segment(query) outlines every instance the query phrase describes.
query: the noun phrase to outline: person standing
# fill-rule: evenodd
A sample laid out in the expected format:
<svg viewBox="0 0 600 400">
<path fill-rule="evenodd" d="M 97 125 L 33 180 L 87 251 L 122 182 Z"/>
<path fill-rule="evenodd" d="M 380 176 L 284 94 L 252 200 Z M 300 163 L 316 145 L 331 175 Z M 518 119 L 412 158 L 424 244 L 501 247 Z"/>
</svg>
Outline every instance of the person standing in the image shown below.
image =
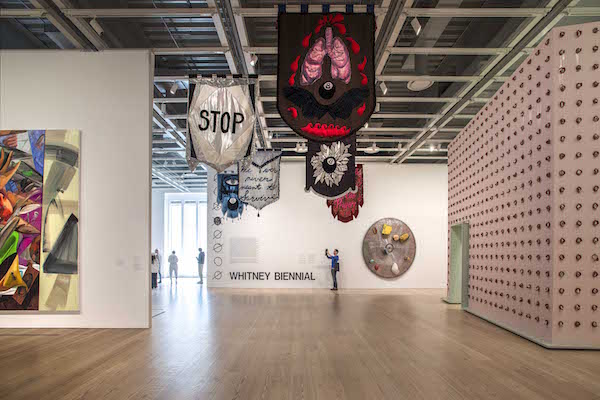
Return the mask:
<svg viewBox="0 0 600 400">
<path fill-rule="evenodd" d="M 156 288 L 157 286 L 157 277 L 159 269 L 158 260 L 157 261 L 157 256 L 154 252 L 152 255 L 151 253 L 151 285 L 152 289 Z"/>
<path fill-rule="evenodd" d="M 333 282 L 333 287 L 331 290 L 337 291 L 338 290 L 337 279 L 337 272 L 339 272 L 339 260 L 338 249 L 334 249 L 334 251 L 333 255 L 330 255 L 328 250 L 327 248 L 325 253 L 327 257 L 331 260 L 331 271 Z"/>
<path fill-rule="evenodd" d="M 162 265 L 161 262 L 162 262 L 160 254 L 158 249 L 155 249 L 155 251 L 154 255 L 155 255 L 158 266 L 158 283 L 161 283 L 162 281 L 162 276 L 161 269 Z"/>
<path fill-rule="evenodd" d="M 175 253 L 175 251 L 172 251 L 172 253 L 169 257 L 168 259 L 169 265 L 169 276 L 172 284 L 173 273 L 175 276 L 176 282 L 177 284 L 178 270 L 178 258 Z"/>
<path fill-rule="evenodd" d="M 198 249 L 199 253 L 197 257 L 198 267 L 199 280 L 200 279 L 197 283 L 199 284 L 203 284 L 203 267 L 205 260 L 205 254 L 201 248 Z"/>
</svg>

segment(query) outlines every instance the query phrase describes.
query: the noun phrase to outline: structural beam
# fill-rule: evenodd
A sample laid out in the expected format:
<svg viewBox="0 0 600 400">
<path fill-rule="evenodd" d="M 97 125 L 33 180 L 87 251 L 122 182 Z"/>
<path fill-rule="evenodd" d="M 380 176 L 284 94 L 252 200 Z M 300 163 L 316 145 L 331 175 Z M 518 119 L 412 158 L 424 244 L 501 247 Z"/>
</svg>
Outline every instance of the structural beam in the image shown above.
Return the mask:
<svg viewBox="0 0 600 400">
<path fill-rule="evenodd" d="M 376 81 L 405 82 L 416 80 L 430 80 L 436 82 L 468 82 L 477 81 L 480 79 L 480 75 L 468 76 L 456 76 L 434 75 L 411 75 L 402 74 L 398 75 L 376 75 Z M 183 81 L 187 81 L 189 77 L 183 76 L 154 76 L 154 82 L 164 82 Z M 258 81 L 267 81 L 276 82 L 277 76 L 275 75 L 258 75 Z M 493 77 L 493 81 L 504 82 L 506 77 Z"/>
<path fill-rule="evenodd" d="M 221 45 L 222 52 L 225 56 L 231 73 L 236 74 L 238 73 L 238 69 L 233 56 L 231 49 L 231 45 L 226 34 L 225 29 L 222 18 L 220 13 L 216 13 L 212 15 L 213 23 L 217 32 L 218 37 Z M 196 53 L 181 53 L 184 54 L 212 54 L 207 52 L 199 52 L 203 49 L 197 46 Z M 215 0 L 207 0 L 207 5 L 212 8 L 216 8 Z"/>
<path fill-rule="evenodd" d="M 10 9 L 0 8 L 0 18 L 45 18 L 47 14 L 46 10 L 42 9 Z"/>
<path fill-rule="evenodd" d="M 175 48 L 177 47 L 155 48 L 151 49 L 152 53 L 159 56 L 164 55 L 191 55 L 214 54 L 224 54 L 229 51 L 229 46 L 200 46 L 196 47 L 183 47 Z M 232 70 L 230 64 L 230 70 L 235 74 L 236 67 Z"/>
<path fill-rule="evenodd" d="M 387 49 L 391 54 L 400 55 L 495 55 L 508 53 L 511 49 L 507 48 L 477 48 L 443 47 L 392 47 Z"/>
<path fill-rule="evenodd" d="M 218 9 L 209 7 L 199 8 L 185 8 L 118 8 L 114 9 L 108 8 L 100 9 L 88 9 L 70 8 L 61 10 L 66 16 L 71 17 L 96 18 L 184 18 L 203 18 L 201 17 L 212 18 L 213 14 L 218 13 Z"/>
<path fill-rule="evenodd" d="M 382 96 L 377 96 L 377 103 L 413 103 L 417 102 L 426 103 L 444 103 L 457 101 L 461 98 L 457 97 L 430 97 L 412 96 L 408 97 Z M 276 97 L 272 96 L 262 96 L 261 100 L 265 102 L 276 102 Z M 487 102 L 489 99 L 486 98 L 482 101 Z"/>
<path fill-rule="evenodd" d="M 30 0 L 30 3 L 37 9 L 44 10 L 44 17 L 50 21 L 65 37 L 76 49 L 85 49 L 90 47 L 87 39 L 71 26 L 68 20 L 66 19 L 57 11 L 49 5 L 48 1 L 44 0 Z"/>
<path fill-rule="evenodd" d="M 235 12 L 236 9 L 240 9 L 240 4 L 239 0 L 221 0 L 226 3 L 225 7 L 228 13 L 233 31 L 235 46 L 235 51 L 237 57 L 241 62 L 243 73 L 252 74 L 256 73 L 255 66 L 252 65 L 250 52 L 244 51 L 244 47 L 249 47 L 249 40 L 244 19 L 240 14 Z M 265 129 L 267 126 L 266 120 L 262 117 L 258 117 L 255 123 L 255 132 L 259 145 L 264 148 L 268 148 L 269 144 L 265 138 Z M 258 85 L 255 94 L 255 111 L 259 116 L 265 112 L 259 95 Z"/>
<path fill-rule="evenodd" d="M 450 47 L 389 47 L 386 49 L 390 54 L 397 55 L 410 55 L 414 54 L 421 55 L 493 55 L 504 54 L 511 50 L 508 48 L 472 48 Z M 263 47 L 244 47 L 244 51 L 249 53 L 258 54 L 274 55 L 278 54 L 278 48 L 274 46 L 265 46 Z M 179 49 L 185 52 L 183 54 L 193 54 L 196 48 L 189 47 Z M 205 48 L 199 48 L 199 51 L 205 51 Z M 155 49 L 154 52 L 155 52 L 163 49 Z"/>
<path fill-rule="evenodd" d="M 258 8 L 234 7 L 233 10 L 234 14 L 244 17 L 277 17 L 278 13 L 278 8 L 276 6 L 269 8 L 266 7 L 262 8 Z M 330 13 L 339 12 L 341 13 L 346 12 L 346 5 L 338 5 L 330 4 Z M 354 4 L 353 8 L 355 13 L 367 13 L 367 5 Z M 322 13 L 322 5 L 309 5 L 308 10 L 309 13 Z M 299 13 L 301 9 L 300 5 L 286 5 L 286 12 Z M 388 10 L 387 8 L 379 7 L 375 7 L 374 11 L 376 16 L 386 14 Z"/>
<path fill-rule="evenodd" d="M 600 7 L 571 7 L 567 8 L 564 14 L 569 16 L 580 17 L 591 17 L 600 16 Z"/>
<path fill-rule="evenodd" d="M 430 18 L 441 17 L 463 17 L 484 18 L 489 17 L 491 18 L 506 17 L 510 18 L 515 17 L 525 18 L 546 15 L 552 8 L 494 8 L 490 7 L 488 8 L 411 8 L 405 10 L 405 14 L 410 17 L 426 17 Z"/>
</svg>

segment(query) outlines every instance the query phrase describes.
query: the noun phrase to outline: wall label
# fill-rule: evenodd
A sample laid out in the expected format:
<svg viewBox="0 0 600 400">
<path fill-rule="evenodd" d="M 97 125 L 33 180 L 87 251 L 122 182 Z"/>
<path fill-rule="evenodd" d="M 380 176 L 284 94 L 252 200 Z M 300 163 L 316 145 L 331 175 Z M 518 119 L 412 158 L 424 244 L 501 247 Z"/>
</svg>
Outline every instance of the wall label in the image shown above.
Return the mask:
<svg viewBox="0 0 600 400">
<path fill-rule="evenodd" d="M 314 281 L 316 280 L 312 272 L 229 272 L 230 280 L 256 280 L 265 281 L 269 280 L 282 281 Z"/>
</svg>

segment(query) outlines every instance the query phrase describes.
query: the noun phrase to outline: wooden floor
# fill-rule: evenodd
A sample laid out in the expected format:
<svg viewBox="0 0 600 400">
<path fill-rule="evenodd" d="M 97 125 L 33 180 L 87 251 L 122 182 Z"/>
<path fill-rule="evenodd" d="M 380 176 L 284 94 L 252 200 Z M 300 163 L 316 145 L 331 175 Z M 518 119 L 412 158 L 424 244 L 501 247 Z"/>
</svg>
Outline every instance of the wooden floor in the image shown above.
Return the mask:
<svg viewBox="0 0 600 400">
<path fill-rule="evenodd" d="M 199 290 L 199 285 L 189 281 L 172 288 L 167 284 L 153 292 L 154 316 L 152 330 L 1 330 L 0 369 L 3 387 L 0 391 L 1 399 L 241 399 L 355 399 L 359 400 L 392 399 L 544 399 L 600 399 L 600 352 L 547 350 L 441 302 L 442 291 L 436 290 L 367 291 L 291 290 Z"/>
</svg>

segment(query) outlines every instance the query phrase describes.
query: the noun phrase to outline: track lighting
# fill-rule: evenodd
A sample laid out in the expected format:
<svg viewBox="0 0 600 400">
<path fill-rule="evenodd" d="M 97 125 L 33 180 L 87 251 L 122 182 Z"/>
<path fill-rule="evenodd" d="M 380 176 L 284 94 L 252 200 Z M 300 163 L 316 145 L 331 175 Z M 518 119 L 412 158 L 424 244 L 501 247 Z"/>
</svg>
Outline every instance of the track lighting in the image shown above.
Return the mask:
<svg viewBox="0 0 600 400">
<path fill-rule="evenodd" d="M 385 83 L 385 81 L 384 83 L 383 81 L 379 83 L 379 86 L 384 96 L 385 95 L 386 95 L 388 91 L 388 89 Z"/>
<path fill-rule="evenodd" d="M 254 67 L 257 65 L 258 60 L 258 56 L 256 54 L 252 54 L 250 60 L 250 64 L 253 68 Z"/>
<path fill-rule="evenodd" d="M 416 17 L 411 20 L 411 25 L 415 32 L 417 36 L 419 35 L 422 29 L 422 27 L 417 18 Z"/>
<path fill-rule="evenodd" d="M 177 91 L 179 88 L 178 82 L 176 81 L 175 81 L 170 88 L 169 92 L 170 92 L 171 95 L 175 95 Z"/>
<path fill-rule="evenodd" d="M 96 18 L 95 18 L 90 21 L 90 26 L 95 30 L 98 35 L 102 35 L 104 32 L 103 28 L 101 27 Z"/>
</svg>

